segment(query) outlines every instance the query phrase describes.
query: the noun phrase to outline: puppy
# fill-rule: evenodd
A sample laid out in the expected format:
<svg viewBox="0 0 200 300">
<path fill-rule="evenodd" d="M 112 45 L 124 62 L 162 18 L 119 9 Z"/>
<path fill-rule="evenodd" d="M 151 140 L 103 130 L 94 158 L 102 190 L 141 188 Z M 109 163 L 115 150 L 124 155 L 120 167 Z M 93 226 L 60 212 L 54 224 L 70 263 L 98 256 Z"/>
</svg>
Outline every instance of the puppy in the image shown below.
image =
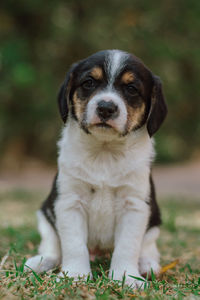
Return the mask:
<svg viewBox="0 0 200 300">
<path fill-rule="evenodd" d="M 151 163 L 154 157 L 154 150 L 152 137 L 159 128 L 166 117 L 167 111 L 160 80 L 135 56 L 119 50 L 105 50 L 97 53 L 73 65 L 67 74 L 59 93 L 58 100 L 59 108 L 62 119 L 65 123 L 59 143 L 58 170 L 49 196 L 37 214 L 40 234 L 42 239 L 39 248 L 39 254 L 27 260 L 26 264 L 28 269 L 32 269 L 37 272 L 47 271 L 61 264 L 61 276 L 64 272 L 76 280 L 81 276 L 91 275 L 89 252 L 97 248 L 101 250 L 113 250 L 112 255 L 109 276 L 116 280 L 122 280 L 125 274 L 125 283 L 137 288 L 142 282 L 128 275 L 139 277 L 143 274 L 149 273 L 151 269 L 156 273 L 160 272 L 159 255 L 156 244 L 159 233 L 160 213 L 155 197 L 154 187 L 151 174 Z"/>
</svg>

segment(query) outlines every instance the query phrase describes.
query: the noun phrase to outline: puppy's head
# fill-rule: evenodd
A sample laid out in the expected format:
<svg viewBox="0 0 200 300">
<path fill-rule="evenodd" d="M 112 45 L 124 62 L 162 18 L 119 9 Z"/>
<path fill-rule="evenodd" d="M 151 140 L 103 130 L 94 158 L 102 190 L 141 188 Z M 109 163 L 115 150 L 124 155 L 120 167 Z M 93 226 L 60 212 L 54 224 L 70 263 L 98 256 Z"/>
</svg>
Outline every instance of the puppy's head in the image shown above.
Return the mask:
<svg viewBox="0 0 200 300">
<path fill-rule="evenodd" d="M 126 135 L 146 125 L 150 137 L 157 131 L 164 120 L 167 113 L 167 109 L 162 91 L 161 83 L 158 77 L 153 75 L 151 71 L 135 56 L 119 50 L 105 50 L 97 53 L 73 65 L 69 71 L 59 93 L 58 99 L 60 112 L 64 123 L 69 118 L 74 118 L 85 132 L 97 135 Z"/>
</svg>

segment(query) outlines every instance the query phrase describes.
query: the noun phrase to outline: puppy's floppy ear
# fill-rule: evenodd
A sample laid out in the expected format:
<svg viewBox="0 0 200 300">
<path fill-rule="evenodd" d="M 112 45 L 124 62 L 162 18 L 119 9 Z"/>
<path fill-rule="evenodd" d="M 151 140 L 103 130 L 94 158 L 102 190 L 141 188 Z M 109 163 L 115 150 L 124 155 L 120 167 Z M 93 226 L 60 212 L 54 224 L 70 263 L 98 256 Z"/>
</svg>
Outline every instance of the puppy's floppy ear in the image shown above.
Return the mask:
<svg viewBox="0 0 200 300">
<path fill-rule="evenodd" d="M 71 87 L 71 82 L 74 70 L 77 65 L 78 64 L 73 64 L 69 71 L 67 72 L 66 77 L 64 82 L 61 86 L 60 90 L 58 94 L 58 101 L 59 111 L 63 121 L 65 123 L 67 120 L 69 108 L 69 99 Z"/>
<path fill-rule="evenodd" d="M 162 84 L 158 76 L 153 75 L 154 81 L 154 85 L 152 91 L 151 99 L 151 103 L 150 112 L 147 121 L 147 129 L 150 137 L 159 129 L 165 118 L 167 114 L 167 108 L 162 89 Z"/>
</svg>

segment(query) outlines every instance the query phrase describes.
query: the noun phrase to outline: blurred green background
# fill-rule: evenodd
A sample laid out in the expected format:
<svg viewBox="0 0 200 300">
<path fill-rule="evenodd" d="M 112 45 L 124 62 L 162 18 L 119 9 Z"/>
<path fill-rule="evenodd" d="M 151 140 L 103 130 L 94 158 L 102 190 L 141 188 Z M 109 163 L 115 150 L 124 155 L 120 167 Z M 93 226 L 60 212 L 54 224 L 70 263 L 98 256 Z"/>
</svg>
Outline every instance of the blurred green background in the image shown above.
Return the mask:
<svg viewBox="0 0 200 300">
<path fill-rule="evenodd" d="M 160 131 L 156 136 L 158 156 L 158 161 L 165 163 L 185 160 L 199 156 L 200 136 L 200 0 L 152 1 L 130 0 L 103 0 L 99 1 L 85 0 L 62 1 L 50 0 L 21 0 L 15 1 L 5 0 L 1 2 L 0 19 L 0 162 L 20 161 L 28 157 L 36 158 L 50 164 L 55 163 L 56 153 L 56 143 L 62 123 L 58 113 L 56 98 L 59 87 L 70 64 L 99 50 L 116 48 L 131 52 L 140 57 L 153 72 L 161 77 L 169 109 L 168 118 Z"/>
</svg>

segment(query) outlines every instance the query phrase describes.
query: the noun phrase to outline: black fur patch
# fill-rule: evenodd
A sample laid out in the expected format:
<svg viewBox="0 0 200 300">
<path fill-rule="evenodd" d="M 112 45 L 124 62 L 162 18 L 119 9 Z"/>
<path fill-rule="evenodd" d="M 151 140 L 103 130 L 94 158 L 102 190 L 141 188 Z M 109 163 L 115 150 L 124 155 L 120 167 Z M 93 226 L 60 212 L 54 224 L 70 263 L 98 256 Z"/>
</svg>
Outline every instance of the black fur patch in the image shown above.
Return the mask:
<svg viewBox="0 0 200 300">
<path fill-rule="evenodd" d="M 151 97 L 151 106 L 149 116 L 147 122 L 147 129 L 150 137 L 158 130 L 166 117 L 168 111 L 162 89 L 162 84 L 158 76 L 153 76 L 154 80 L 154 84 Z"/>
<path fill-rule="evenodd" d="M 161 216 L 159 207 L 156 200 L 156 196 L 154 184 L 152 177 L 152 175 L 150 175 L 150 197 L 149 201 L 150 209 L 150 216 L 148 225 L 148 229 L 150 229 L 152 227 L 161 225 Z"/>
<path fill-rule="evenodd" d="M 55 216 L 54 205 L 58 195 L 57 188 L 57 173 L 54 179 L 50 193 L 47 198 L 43 203 L 41 209 L 44 214 L 45 215 L 47 219 L 54 228 L 55 229 L 56 229 L 55 224 L 56 217 Z"/>
</svg>

